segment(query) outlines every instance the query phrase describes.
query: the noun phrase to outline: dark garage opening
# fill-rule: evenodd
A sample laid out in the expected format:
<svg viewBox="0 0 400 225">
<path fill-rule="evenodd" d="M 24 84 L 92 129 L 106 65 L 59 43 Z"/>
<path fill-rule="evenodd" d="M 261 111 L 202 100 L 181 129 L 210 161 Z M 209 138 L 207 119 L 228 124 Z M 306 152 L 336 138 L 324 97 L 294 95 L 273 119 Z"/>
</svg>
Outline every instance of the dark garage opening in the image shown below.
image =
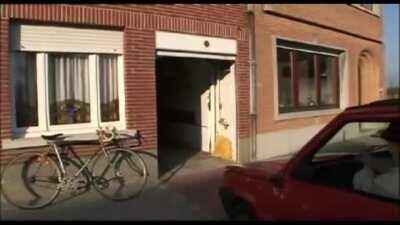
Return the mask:
<svg viewBox="0 0 400 225">
<path fill-rule="evenodd" d="M 184 166 L 185 162 L 192 157 L 199 154 L 210 156 L 209 150 L 211 145 L 210 139 L 204 139 L 206 135 L 212 134 L 205 132 L 211 124 L 208 123 L 209 119 L 212 115 L 211 109 L 210 86 L 215 83 L 215 75 L 217 71 L 232 64 L 228 61 L 194 58 L 190 58 L 163 56 L 158 56 L 156 62 L 157 96 L 158 130 L 158 164 L 160 177 L 166 173 L 175 171 Z"/>
</svg>

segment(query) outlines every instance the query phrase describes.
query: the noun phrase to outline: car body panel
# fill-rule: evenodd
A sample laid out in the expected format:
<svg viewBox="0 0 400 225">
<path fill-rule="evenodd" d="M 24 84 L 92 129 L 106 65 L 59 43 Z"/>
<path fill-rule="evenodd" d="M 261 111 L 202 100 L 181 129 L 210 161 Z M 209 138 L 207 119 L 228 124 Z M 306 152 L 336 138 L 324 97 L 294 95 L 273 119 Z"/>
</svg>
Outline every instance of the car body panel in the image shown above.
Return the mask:
<svg viewBox="0 0 400 225">
<path fill-rule="evenodd" d="M 396 100 L 393 104 L 372 104 L 364 106 L 349 108 L 335 118 L 317 134 L 297 153 L 292 156 L 254 162 L 239 166 L 227 166 L 220 192 L 228 192 L 252 206 L 257 219 L 268 220 L 400 220 L 400 206 L 398 202 L 385 200 L 353 191 L 297 179 L 292 174 L 297 171 L 306 158 L 311 156 L 335 134 L 345 124 L 352 121 L 362 122 L 375 121 L 400 121 L 400 100 Z M 229 212 L 229 203 L 224 202 L 224 206 Z"/>
</svg>

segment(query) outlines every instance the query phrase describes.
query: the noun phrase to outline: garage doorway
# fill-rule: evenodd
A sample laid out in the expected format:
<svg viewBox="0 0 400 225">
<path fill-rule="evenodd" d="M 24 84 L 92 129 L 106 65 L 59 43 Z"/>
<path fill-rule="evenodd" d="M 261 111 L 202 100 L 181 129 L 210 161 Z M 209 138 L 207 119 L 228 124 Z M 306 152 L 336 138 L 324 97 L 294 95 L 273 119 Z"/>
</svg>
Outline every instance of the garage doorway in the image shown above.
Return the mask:
<svg viewBox="0 0 400 225">
<path fill-rule="evenodd" d="M 157 56 L 156 61 L 158 132 L 158 140 L 159 172 L 161 176 L 165 173 L 184 165 L 186 161 L 199 154 L 236 161 L 236 109 L 234 69 L 234 61 L 228 60 L 213 59 L 189 57 Z"/>
</svg>

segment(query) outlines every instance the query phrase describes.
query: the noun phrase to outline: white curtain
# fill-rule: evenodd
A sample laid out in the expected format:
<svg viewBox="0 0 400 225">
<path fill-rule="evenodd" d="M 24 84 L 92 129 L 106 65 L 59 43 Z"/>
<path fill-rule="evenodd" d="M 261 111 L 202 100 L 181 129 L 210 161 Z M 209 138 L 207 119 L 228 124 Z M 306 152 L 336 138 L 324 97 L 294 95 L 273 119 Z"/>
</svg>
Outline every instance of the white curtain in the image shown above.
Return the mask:
<svg viewBox="0 0 400 225">
<path fill-rule="evenodd" d="M 90 93 L 89 80 L 88 55 L 82 54 L 49 54 L 49 65 L 50 69 L 49 78 L 49 91 L 51 107 L 50 115 L 51 115 L 51 124 L 65 124 L 90 122 Z"/>
<path fill-rule="evenodd" d="M 100 55 L 99 61 L 100 71 L 99 69 L 100 83 L 100 92 L 101 112 L 102 122 L 118 120 L 119 116 L 118 105 L 118 73 L 117 60 L 117 56 L 113 55 Z"/>
<path fill-rule="evenodd" d="M 117 72 L 117 57 L 115 56 L 100 56 L 100 77 L 101 93 L 100 91 L 101 99 L 101 103 L 108 103 L 114 100 L 118 100 L 118 93 Z"/>
<path fill-rule="evenodd" d="M 76 100 L 84 102 L 89 104 L 90 101 L 89 88 L 88 58 L 84 55 L 54 55 L 54 80 L 55 88 L 54 86 L 55 93 L 54 100 L 57 102 L 61 102 L 65 100 Z"/>
</svg>

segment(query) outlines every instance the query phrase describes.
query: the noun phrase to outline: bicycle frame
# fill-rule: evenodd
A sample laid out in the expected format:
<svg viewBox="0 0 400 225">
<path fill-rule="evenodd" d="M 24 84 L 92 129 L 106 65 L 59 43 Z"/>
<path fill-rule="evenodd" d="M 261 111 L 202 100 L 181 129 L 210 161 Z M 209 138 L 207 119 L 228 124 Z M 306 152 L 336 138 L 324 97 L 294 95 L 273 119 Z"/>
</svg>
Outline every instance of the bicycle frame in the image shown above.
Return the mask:
<svg viewBox="0 0 400 225">
<path fill-rule="evenodd" d="M 99 148 L 100 149 L 96 151 L 96 153 L 92 155 L 89 159 L 85 160 L 82 165 L 79 169 L 73 176 L 76 177 L 82 173 L 84 169 L 86 169 L 95 157 L 101 152 L 105 155 L 108 160 L 109 164 L 103 172 L 103 173 L 108 170 L 112 160 L 110 160 L 109 155 L 105 146 L 101 143 Z M 57 142 L 48 141 L 49 149 L 46 154 L 52 150 L 54 151 L 56 156 L 57 156 L 58 163 L 60 167 L 62 174 L 63 178 L 67 173 L 65 169 L 64 162 L 62 161 L 62 157 L 60 151 L 59 151 Z M 92 173 L 89 173 L 90 177 L 92 178 Z"/>
<path fill-rule="evenodd" d="M 10 192 L 5 192 L 3 188 L 1 190 L 8 201 L 19 208 L 28 209 L 40 208 L 52 203 L 57 197 L 60 192 L 66 190 L 72 190 L 75 195 L 83 189 L 87 190 L 88 185 L 92 185 L 103 197 L 118 201 L 122 200 L 126 200 L 135 196 L 141 192 L 145 186 L 147 179 L 147 169 L 144 161 L 138 154 L 131 151 L 135 147 L 141 145 L 140 134 L 134 136 L 126 135 L 106 137 L 106 140 L 99 135 L 99 139 L 81 140 L 74 140 L 66 141 L 64 137 L 60 138 L 61 134 L 42 136 L 42 138 L 47 141 L 47 145 L 40 151 L 26 152 L 18 155 L 12 160 L 7 165 L 4 172 L 9 170 L 11 179 L 6 179 L 7 185 L 15 183 L 14 166 L 15 161 L 20 167 L 19 160 L 24 160 L 22 163 L 21 177 L 23 183 L 31 195 L 26 199 L 13 198 L 21 191 L 10 186 Z M 86 157 L 82 157 L 70 146 L 86 144 L 100 144 L 90 156 Z M 37 181 L 48 183 L 54 187 L 47 186 L 46 190 L 52 191 L 50 195 L 39 193 L 30 187 Z M 138 140 L 139 145 L 129 145 L 119 140 L 126 140 L 131 137 Z M 132 173 L 125 173 L 125 168 L 129 171 L 137 172 L 136 176 L 132 176 Z M 131 184 L 139 187 L 133 189 L 124 187 Z M 41 199 L 40 201 L 32 203 L 31 196 L 37 196 L 34 200 Z M 41 171 L 50 172 L 50 175 L 41 174 Z M 117 192 L 112 191 L 110 196 L 109 190 L 117 188 Z M 2 170 L 1 179 L 3 185 L 4 178 Z M 135 182 L 129 183 L 132 178 Z M 91 163 L 93 167 L 88 168 Z M 125 195 L 121 193 L 128 191 Z M 140 185 L 136 182 L 137 178 Z"/>
</svg>

